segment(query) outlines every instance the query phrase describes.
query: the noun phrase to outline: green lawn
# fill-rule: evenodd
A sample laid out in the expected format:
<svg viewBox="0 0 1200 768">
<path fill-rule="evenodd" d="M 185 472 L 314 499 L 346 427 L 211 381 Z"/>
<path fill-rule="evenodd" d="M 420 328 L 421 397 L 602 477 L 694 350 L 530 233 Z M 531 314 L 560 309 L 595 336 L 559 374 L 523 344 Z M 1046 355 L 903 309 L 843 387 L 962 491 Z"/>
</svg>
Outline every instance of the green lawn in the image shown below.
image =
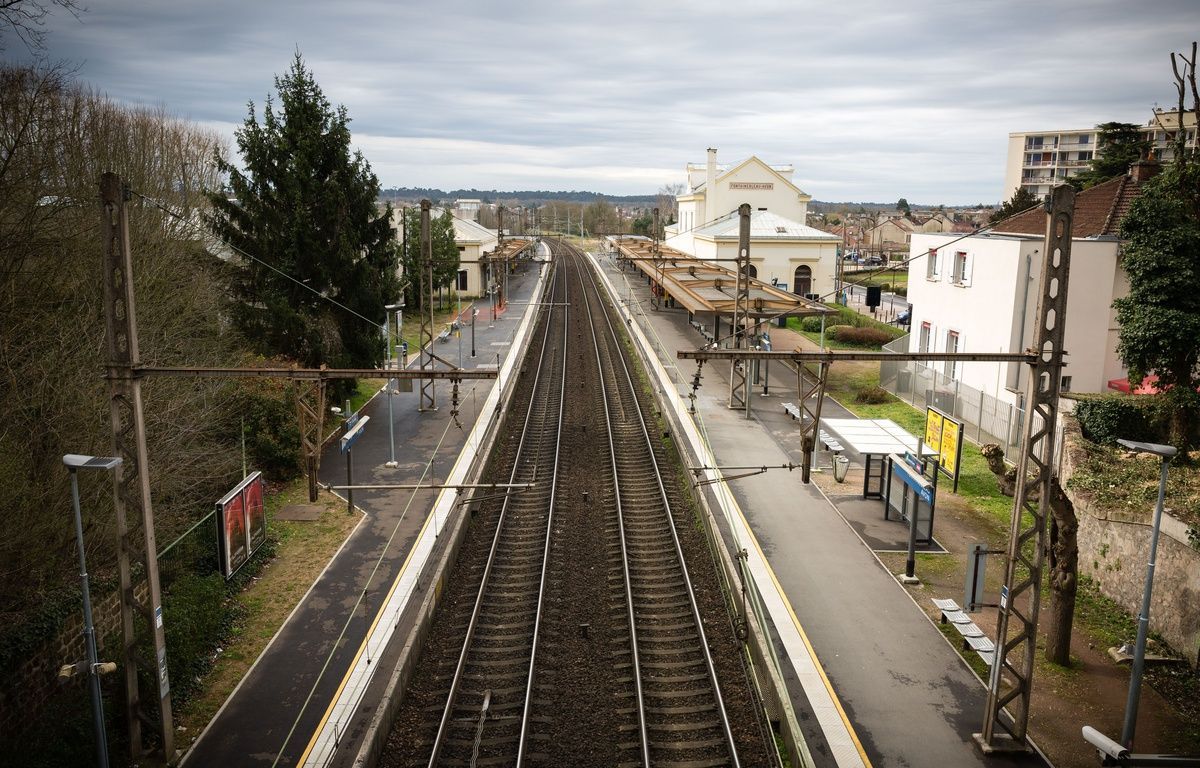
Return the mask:
<svg viewBox="0 0 1200 768">
<path fill-rule="evenodd" d="M 827 393 L 860 418 L 890 419 L 909 432 L 918 436 L 924 434 L 925 412 L 891 396 L 888 402 L 881 404 L 862 404 L 853 402 L 856 394 L 863 389 L 879 386 L 879 365 L 875 363 L 838 363 L 832 367 L 827 384 Z M 995 477 L 988 468 L 978 446 L 964 440 L 958 494 L 996 526 L 998 531 L 1006 530 L 1010 519 L 1013 499 L 999 493 Z"/>
</svg>

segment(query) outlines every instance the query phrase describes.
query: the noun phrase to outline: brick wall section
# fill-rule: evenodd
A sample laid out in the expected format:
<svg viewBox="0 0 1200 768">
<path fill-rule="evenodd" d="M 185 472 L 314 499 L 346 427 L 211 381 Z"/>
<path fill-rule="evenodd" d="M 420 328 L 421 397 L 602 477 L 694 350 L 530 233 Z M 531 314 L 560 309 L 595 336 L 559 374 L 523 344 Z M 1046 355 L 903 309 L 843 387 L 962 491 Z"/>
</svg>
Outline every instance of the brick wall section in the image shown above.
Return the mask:
<svg viewBox="0 0 1200 768">
<path fill-rule="evenodd" d="M 0 689 L 0 733 L 9 734 L 20 733 L 34 723 L 46 701 L 64 686 L 58 682 L 57 673 L 62 665 L 84 660 L 87 656 L 82 633 L 82 603 L 77 613 L 67 619 L 56 636 L 34 652 L 30 657 Z M 114 592 L 100 599 L 93 595 L 93 613 L 99 658 L 103 661 L 119 661 L 121 622 L 119 593 Z M 139 600 L 146 600 L 148 589 L 143 582 L 134 589 Z M 65 686 L 77 688 L 83 696 L 84 679 L 78 678 Z M 112 637 L 111 648 L 105 649 L 104 641 Z"/>
<path fill-rule="evenodd" d="M 1111 510 L 1099 508 L 1087 494 L 1067 487 L 1067 494 L 1072 501 L 1079 521 L 1078 540 L 1080 573 L 1092 577 L 1103 593 L 1114 600 L 1133 616 L 1139 614 L 1144 587 L 1153 519 L 1153 502 L 1137 509 Z M 1158 547 L 1150 612 L 1150 630 L 1158 633 L 1194 667 L 1200 666 L 1200 552 L 1189 545 L 1186 524 L 1164 511 Z M 1062 484 L 1066 487 L 1074 468 L 1082 462 L 1081 435 L 1077 419 L 1068 416 L 1063 419 L 1065 441 L 1061 474 Z"/>
</svg>

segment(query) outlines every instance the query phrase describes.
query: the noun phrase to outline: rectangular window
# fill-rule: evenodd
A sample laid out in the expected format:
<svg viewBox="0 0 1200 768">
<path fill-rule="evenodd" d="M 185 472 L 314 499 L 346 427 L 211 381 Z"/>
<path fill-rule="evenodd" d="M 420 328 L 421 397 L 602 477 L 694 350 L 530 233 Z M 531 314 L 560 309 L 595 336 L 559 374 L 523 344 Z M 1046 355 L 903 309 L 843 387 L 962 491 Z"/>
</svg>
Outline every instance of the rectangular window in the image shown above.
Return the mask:
<svg viewBox="0 0 1200 768">
<path fill-rule="evenodd" d="M 946 341 L 945 352 L 950 353 L 955 353 L 959 351 L 959 343 L 960 339 L 958 331 L 947 331 L 946 336 Z M 952 360 L 945 361 L 944 372 L 948 378 L 952 379 L 956 378 L 957 362 Z"/>
<path fill-rule="evenodd" d="M 927 270 L 926 275 L 927 279 L 934 280 L 938 279 L 938 252 L 934 249 L 930 249 L 927 254 Z"/>
<path fill-rule="evenodd" d="M 929 352 L 932 333 L 932 328 L 929 322 L 923 322 L 920 327 L 919 342 L 919 352 Z"/>
<path fill-rule="evenodd" d="M 954 255 L 951 282 L 958 285 L 964 285 L 968 284 L 968 272 L 967 253 L 962 251 L 957 251 Z"/>
<path fill-rule="evenodd" d="M 467 289 L 468 274 L 466 270 L 459 270 L 457 276 L 457 289 L 464 291 Z"/>
<path fill-rule="evenodd" d="M 1066 375 L 1061 377 L 1061 386 L 1060 388 L 1062 392 L 1071 392 L 1072 376 Z"/>
</svg>

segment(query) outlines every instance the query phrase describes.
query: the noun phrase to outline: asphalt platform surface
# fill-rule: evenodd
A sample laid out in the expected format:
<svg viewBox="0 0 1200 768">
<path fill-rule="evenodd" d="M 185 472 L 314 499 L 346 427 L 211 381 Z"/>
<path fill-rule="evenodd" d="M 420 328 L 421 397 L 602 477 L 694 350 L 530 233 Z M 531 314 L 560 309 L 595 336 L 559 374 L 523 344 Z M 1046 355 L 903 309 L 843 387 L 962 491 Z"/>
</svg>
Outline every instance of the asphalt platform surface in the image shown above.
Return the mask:
<svg viewBox="0 0 1200 768">
<path fill-rule="evenodd" d="M 435 500 L 437 491 L 354 491 L 354 506 L 362 521 L 186 756 L 183 765 L 194 766 L 295 766 L 315 732 L 382 602 L 380 598 L 394 579 Z M 371 418 L 352 450 L 354 484 L 434 483 L 448 474 L 494 380 L 468 380 L 461 383 L 459 428 L 450 417 L 450 381 L 436 381 L 437 410 L 418 412 L 417 381 L 410 391 L 392 395 L 394 450 L 388 428 L 388 396 L 380 393 L 360 410 Z M 471 358 L 471 305 L 463 304 L 461 336 L 433 342 L 435 355 L 466 368 L 494 366 L 508 356 L 512 338 L 535 290 L 540 263 L 520 265 L 508 281 L 509 303 L 493 322 L 491 305 L 486 299 L 475 302 L 474 341 L 476 356 Z M 347 485 L 346 459 L 336 439 L 326 443 L 318 476 L 323 484 Z M 417 365 L 415 352 L 409 355 L 409 368 Z M 394 451 L 398 467 L 387 468 Z"/>
</svg>

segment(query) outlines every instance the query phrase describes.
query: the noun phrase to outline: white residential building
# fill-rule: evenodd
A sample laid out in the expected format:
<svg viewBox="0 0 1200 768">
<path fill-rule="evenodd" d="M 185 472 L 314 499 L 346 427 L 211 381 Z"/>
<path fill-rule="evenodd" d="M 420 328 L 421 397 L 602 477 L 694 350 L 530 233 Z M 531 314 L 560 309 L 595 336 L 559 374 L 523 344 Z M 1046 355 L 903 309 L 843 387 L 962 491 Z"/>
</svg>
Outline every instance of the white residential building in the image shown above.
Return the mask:
<svg viewBox="0 0 1200 768">
<path fill-rule="evenodd" d="M 1097 151 L 1098 132 L 1094 127 L 1063 130 L 1031 131 L 1010 133 L 1006 166 L 1003 200 L 1009 199 L 1019 186 L 1027 187 L 1039 198 L 1047 194 L 1054 185 L 1061 183 L 1089 166 Z M 1174 157 L 1174 134 L 1178 125 L 1178 113 L 1174 110 L 1157 109 L 1142 130 L 1154 149 L 1156 157 L 1165 163 Z M 1189 147 L 1196 147 L 1197 135 L 1194 113 L 1184 113 L 1185 140 Z"/>
<path fill-rule="evenodd" d="M 1029 348 L 1033 341 L 1046 217 L 1041 207 L 1012 218 L 995 231 L 955 241 L 954 234 L 912 234 L 907 297 L 912 304 L 910 351 L 1011 352 Z M 1113 300 L 1126 295 L 1130 284 L 1119 262 L 1120 244 L 1117 236 L 1120 220 L 1158 164 L 1138 163 L 1130 174 L 1100 184 L 1076 195 L 1064 347 L 1068 354 L 1060 383 L 1063 391 L 1104 392 L 1110 381 L 1127 375 L 1116 351 L 1118 332 Z M 1006 403 L 1022 407 L 1026 373 L 1020 363 L 938 363 L 941 372 L 949 379 L 988 394 Z"/>
<path fill-rule="evenodd" d="M 687 164 L 688 190 L 678 197 L 678 222 L 665 228 L 665 244 L 703 260 L 736 259 L 740 224 L 737 210 L 743 202 L 751 206 L 750 258 L 751 276 L 782 286 L 796 294 L 832 294 L 840 237 L 805 225 L 808 203 L 812 198 L 791 181 L 794 170 L 791 165 L 769 165 L 754 156 L 730 167 L 717 165 L 717 149 L 709 149 L 706 165 Z"/>
</svg>

